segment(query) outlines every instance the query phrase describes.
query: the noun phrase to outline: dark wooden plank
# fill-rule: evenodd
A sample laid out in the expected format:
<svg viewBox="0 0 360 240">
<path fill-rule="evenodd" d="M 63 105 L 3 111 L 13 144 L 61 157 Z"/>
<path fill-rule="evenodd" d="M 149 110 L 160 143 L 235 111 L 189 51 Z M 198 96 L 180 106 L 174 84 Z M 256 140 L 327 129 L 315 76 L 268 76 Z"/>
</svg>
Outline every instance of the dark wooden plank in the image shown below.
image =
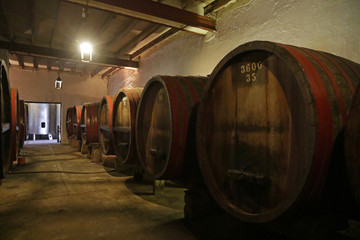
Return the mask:
<svg viewBox="0 0 360 240">
<path fill-rule="evenodd" d="M 124 53 L 127 53 L 138 44 L 144 40 L 148 37 L 158 29 L 161 27 L 157 25 L 153 25 L 155 26 L 151 26 L 145 29 L 139 34 L 130 41 L 124 46 L 116 52 L 117 57 L 118 56 Z"/>
<path fill-rule="evenodd" d="M 55 58 L 60 59 L 58 58 L 70 60 L 76 62 L 81 62 L 80 55 L 78 52 L 48 48 L 29 45 L 24 44 L 14 43 L 4 41 L 0 41 L 0 48 L 6 49 L 11 51 L 22 52 L 33 54 L 46 56 Z M 96 64 L 100 65 L 117 67 L 122 66 L 138 68 L 140 63 L 134 61 L 126 60 L 115 58 L 111 58 L 103 56 L 98 55 L 94 55 L 93 58 L 92 64 Z"/>
<path fill-rule="evenodd" d="M 102 79 L 106 77 L 116 70 L 116 69 L 117 68 L 114 67 L 110 68 L 105 72 L 101 75 L 101 77 Z"/>
<path fill-rule="evenodd" d="M 214 1 L 205 7 L 204 8 L 204 15 L 206 15 L 214 11 L 217 11 L 221 9 L 222 8 L 231 1 L 233 0 L 217 0 L 215 1 Z"/>
<path fill-rule="evenodd" d="M 115 18 L 116 16 L 114 13 L 110 13 L 105 19 L 97 31 L 97 32 L 96 36 L 100 36 L 108 27 Z"/>
<path fill-rule="evenodd" d="M 52 31 L 51 38 L 50 42 L 49 47 L 52 48 L 55 34 L 56 34 L 56 30 L 58 26 L 58 20 L 59 16 L 60 4 L 62 2 L 58 1 L 57 6 L 56 19 L 54 25 L 52 29 L 53 29 Z"/>
<path fill-rule="evenodd" d="M 33 66 L 35 70 L 38 70 L 38 61 L 37 57 L 33 57 Z"/>
<path fill-rule="evenodd" d="M 136 26 L 137 22 L 132 20 L 125 29 L 120 28 L 118 32 L 115 32 L 113 36 L 109 39 L 107 40 L 105 44 L 104 43 L 105 48 L 112 44 L 114 42 L 118 39 L 122 39 L 123 38 L 127 35 L 128 35 L 131 30 Z"/>
<path fill-rule="evenodd" d="M 36 32 L 35 15 L 35 0 L 32 0 L 28 2 L 29 16 L 30 25 L 31 33 L 31 44 L 35 44 Z"/>
<path fill-rule="evenodd" d="M 182 6 L 184 9 L 195 4 L 197 1 L 198 0 L 182 0 Z"/>
<path fill-rule="evenodd" d="M 14 39 L 14 34 L 11 28 L 10 27 L 8 19 L 8 13 L 4 11 L 4 3 L 5 2 L 1 1 L 0 6 L 0 22 L 1 20 L 0 29 L 0 34 L 10 41 L 13 41 Z"/>
<path fill-rule="evenodd" d="M 188 26 L 209 31 L 215 31 L 215 22 L 213 19 L 209 18 L 181 9 L 167 5 L 152 1 L 144 0 L 124 0 L 120 1 L 110 0 L 101 0 L 88 2 L 81 0 L 63 0 L 63 1 L 85 5 L 87 4 L 91 7 L 101 9 L 144 20 L 149 21 L 168 26 L 179 28 L 184 28 Z"/>
<path fill-rule="evenodd" d="M 24 63 L 23 56 L 21 55 L 15 55 L 17 56 L 17 60 L 19 65 L 23 70 L 25 66 Z"/>
<path fill-rule="evenodd" d="M 175 29 L 169 29 L 169 30 L 162 34 L 158 37 L 144 46 L 139 49 L 135 52 L 131 54 L 130 59 L 133 60 L 138 57 L 143 53 L 152 47 L 180 31 L 181 30 Z"/>
<path fill-rule="evenodd" d="M 52 66 L 51 65 L 51 61 L 49 60 L 47 60 L 47 70 L 50 71 Z"/>
</svg>

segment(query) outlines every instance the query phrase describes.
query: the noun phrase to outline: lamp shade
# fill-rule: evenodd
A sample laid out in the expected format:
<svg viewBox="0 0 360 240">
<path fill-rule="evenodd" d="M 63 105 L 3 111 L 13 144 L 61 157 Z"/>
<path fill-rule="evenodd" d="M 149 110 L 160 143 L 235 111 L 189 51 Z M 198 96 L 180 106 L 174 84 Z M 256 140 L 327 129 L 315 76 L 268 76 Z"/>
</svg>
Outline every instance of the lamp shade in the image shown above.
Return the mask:
<svg viewBox="0 0 360 240">
<path fill-rule="evenodd" d="M 55 81 L 55 89 L 61 89 L 62 87 L 62 80 L 59 75 L 58 77 Z"/>
</svg>

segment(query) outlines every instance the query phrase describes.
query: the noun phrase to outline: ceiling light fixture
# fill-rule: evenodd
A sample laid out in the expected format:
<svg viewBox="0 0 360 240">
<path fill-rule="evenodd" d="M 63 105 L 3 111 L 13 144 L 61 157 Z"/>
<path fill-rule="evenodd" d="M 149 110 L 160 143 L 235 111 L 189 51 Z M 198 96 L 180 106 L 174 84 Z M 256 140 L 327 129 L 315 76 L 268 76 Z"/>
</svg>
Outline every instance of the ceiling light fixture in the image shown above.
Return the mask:
<svg viewBox="0 0 360 240">
<path fill-rule="evenodd" d="M 86 18 L 88 15 L 88 0 L 87 0 L 86 7 L 83 7 L 82 9 L 81 16 L 82 18 Z"/>
<path fill-rule="evenodd" d="M 86 8 L 82 8 L 82 13 L 81 14 L 82 18 L 86 18 L 88 14 L 87 12 L 87 8 L 85 9 Z"/>
<path fill-rule="evenodd" d="M 58 77 L 55 81 L 55 89 L 61 89 L 62 87 L 62 79 L 60 77 L 60 71 L 58 74 Z"/>
<path fill-rule="evenodd" d="M 83 42 L 85 43 L 80 44 L 81 56 L 81 61 L 84 62 L 88 62 L 92 61 L 92 45 L 87 42 Z"/>
<path fill-rule="evenodd" d="M 62 80 L 60 76 L 61 66 L 61 62 L 59 59 L 59 66 L 58 77 L 55 81 L 55 89 L 61 89 L 62 87 Z"/>
</svg>

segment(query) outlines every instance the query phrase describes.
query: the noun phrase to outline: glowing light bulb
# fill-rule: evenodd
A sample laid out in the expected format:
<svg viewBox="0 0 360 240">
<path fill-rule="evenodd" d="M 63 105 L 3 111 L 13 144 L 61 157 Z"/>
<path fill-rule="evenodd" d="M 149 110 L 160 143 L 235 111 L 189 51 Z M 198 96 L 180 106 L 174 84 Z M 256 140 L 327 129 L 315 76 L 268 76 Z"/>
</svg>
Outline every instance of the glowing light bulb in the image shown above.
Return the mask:
<svg viewBox="0 0 360 240">
<path fill-rule="evenodd" d="M 84 62 L 88 62 L 92 61 L 92 45 L 90 43 L 86 42 L 85 42 L 81 44 L 80 43 L 81 57 L 81 61 Z"/>
</svg>

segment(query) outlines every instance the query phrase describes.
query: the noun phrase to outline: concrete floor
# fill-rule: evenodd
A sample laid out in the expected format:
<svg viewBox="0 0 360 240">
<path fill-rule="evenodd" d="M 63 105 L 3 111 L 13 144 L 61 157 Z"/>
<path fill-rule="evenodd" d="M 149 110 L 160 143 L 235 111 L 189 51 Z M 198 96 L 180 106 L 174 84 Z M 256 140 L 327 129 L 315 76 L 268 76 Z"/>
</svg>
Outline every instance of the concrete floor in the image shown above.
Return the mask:
<svg viewBox="0 0 360 240">
<path fill-rule="evenodd" d="M 44 139 L 40 139 L 38 140 L 26 140 L 24 143 L 24 145 L 37 145 L 52 144 L 60 144 L 57 140 L 57 139 L 50 140 Z"/>
<path fill-rule="evenodd" d="M 300 224 L 289 224 L 292 229 L 269 225 L 251 224 L 238 221 L 222 211 L 216 212 L 204 218 L 193 221 L 184 220 L 183 216 L 184 198 L 184 189 L 171 185 L 167 187 L 161 194 L 152 195 L 152 183 L 136 182 L 131 175 L 117 173 L 111 168 L 107 168 L 99 164 L 92 163 L 87 158 L 68 145 L 50 144 L 43 145 L 25 145 L 21 153 L 26 155 L 26 165 L 15 165 L 11 173 L 4 179 L 0 180 L 0 240 L 21 239 L 21 240 L 64 239 L 90 240 L 95 239 L 108 239 L 135 240 L 139 239 L 156 240 L 198 239 L 203 240 L 233 240 L 237 239 L 248 240 L 261 240 L 265 239 L 290 240 L 347 240 L 360 239 L 360 221 L 350 221 L 350 227 L 345 226 L 343 231 L 336 231 L 324 234 L 315 234 L 310 230 L 314 227 L 321 230 L 329 221 L 299 220 Z"/>
<path fill-rule="evenodd" d="M 26 145 L 21 152 L 26 155 L 26 164 L 20 166 L 16 165 L 10 174 L 1 182 L 0 193 L 0 239 L 84 239 L 88 240 L 95 239 L 152 239 L 156 240 L 167 239 L 197 239 L 183 224 L 183 189 L 174 187 L 165 189 L 167 196 L 151 196 L 152 186 L 134 182 L 131 176 L 116 173 L 112 170 L 91 162 L 86 157 L 67 145 L 51 145 Z"/>
</svg>

